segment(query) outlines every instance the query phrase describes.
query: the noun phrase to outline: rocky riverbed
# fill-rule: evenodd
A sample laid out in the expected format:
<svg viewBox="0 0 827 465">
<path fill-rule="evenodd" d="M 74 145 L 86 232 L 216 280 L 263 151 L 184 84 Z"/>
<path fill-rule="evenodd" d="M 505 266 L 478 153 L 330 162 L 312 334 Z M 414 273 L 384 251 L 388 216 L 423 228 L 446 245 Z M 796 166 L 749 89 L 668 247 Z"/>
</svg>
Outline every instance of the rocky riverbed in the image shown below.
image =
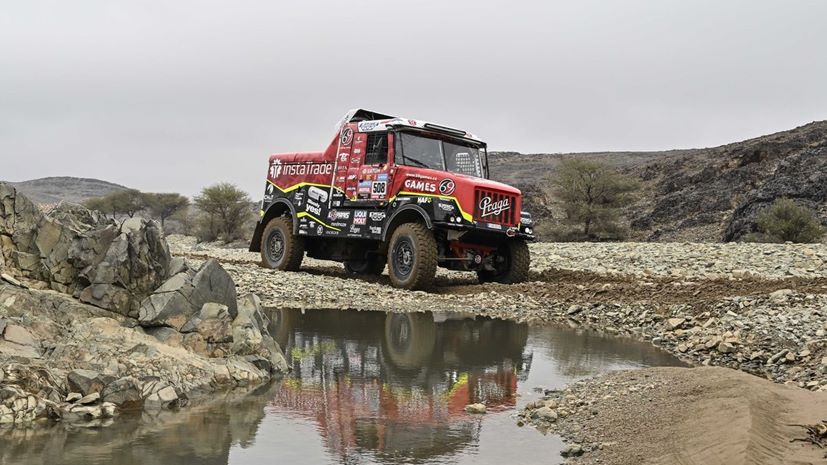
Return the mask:
<svg viewBox="0 0 827 465">
<path fill-rule="evenodd" d="M 51 420 L 89 425 L 103 424 L 124 409 L 167 409 L 185 405 L 192 394 L 258 384 L 288 369 L 280 348 L 268 332 L 268 320 L 256 295 L 238 295 L 232 277 L 214 260 L 199 261 L 197 267 L 171 255 L 157 224 L 136 217 L 117 223 L 81 207 L 65 205 L 44 213 L 8 185 L 0 183 L 0 425 L 22 426 Z"/>
<path fill-rule="evenodd" d="M 690 459 L 700 463 L 785 463 L 777 457 L 812 457 L 813 447 L 787 447 L 796 429 L 777 425 L 779 418 L 813 423 L 823 411 L 808 411 L 807 405 L 824 405 L 827 387 L 827 244 L 659 244 L 637 243 L 599 244 L 532 244 L 531 282 L 518 285 L 477 284 L 474 274 L 439 270 L 436 287 L 429 292 L 413 292 L 389 288 L 387 277 L 360 277 L 347 275 L 340 264 L 306 259 L 300 273 L 285 273 L 257 267 L 258 256 L 243 249 L 196 243 L 190 237 L 170 237 L 171 250 L 194 261 L 216 259 L 222 262 L 242 290 L 259 293 L 266 305 L 309 308 L 410 311 L 461 311 L 531 323 L 560 323 L 618 335 L 628 335 L 651 342 L 695 366 L 729 367 L 770 380 L 766 381 L 731 370 L 682 369 L 620 373 L 578 383 L 562 393 L 550 393 L 543 405 L 530 405 L 521 420 L 564 436 L 572 447 L 564 452 L 570 460 L 588 463 L 678 463 Z M 727 411 L 740 405 L 749 406 L 737 416 L 742 429 L 727 429 Z M 692 431 L 683 431 L 690 410 L 720 438 L 696 425 Z M 718 442 L 725 437 L 724 446 L 713 448 L 724 460 L 713 461 L 703 441 Z M 668 454 L 633 445 L 643 442 L 671 445 Z M 702 438 L 690 445 L 678 444 L 668 436 L 692 435 Z M 755 417 L 764 421 L 764 429 L 748 427 Z M 754 448 L 776 448 L 770 455 L 753 452 Z M 696 393 L 692 387 L 706 386 Z"/>
</svg>

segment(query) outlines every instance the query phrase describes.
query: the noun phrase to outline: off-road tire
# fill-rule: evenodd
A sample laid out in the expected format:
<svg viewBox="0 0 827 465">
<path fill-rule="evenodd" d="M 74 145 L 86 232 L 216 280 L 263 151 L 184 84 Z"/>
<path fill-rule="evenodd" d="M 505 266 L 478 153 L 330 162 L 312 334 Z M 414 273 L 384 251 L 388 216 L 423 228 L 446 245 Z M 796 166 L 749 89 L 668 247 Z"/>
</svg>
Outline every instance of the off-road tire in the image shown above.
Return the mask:
<svg viewBox="0 0 827 465">
<path fill-rule="evenodd" d="M 436 272 L 437 262 L 437 246 L 435 238 L 431 232 L 425 225 L 418 223 L 404 223 L 396 228 L 390 240 L 387 259 L 389 277 L 394 287 L 412 290 L 420 290 L 430 288 Z M 407 255 L 409 260 L 405 262 L 401 257 Z"/>
<path fill-rule="evenodd" d="M 385 360 L 395 368 L 402 370 L 419 370 L 426 366 L 434 351 L 436 344 L 436 324 L 430 314 L 420 313 L 399 313 L 389 312 L 386 316 L 384 329 L 383 348 L 383 353 L 386 357 Z"/>
<path fill-rule="evenodd" d="M 267 268 L 276 269 L 284 271 L 295 271 L 299 270 L 304 254 L 304 239 L 293 234 L 292 221 L 290 217 L 278 217 L 270 220 L 266 226 L 262 234 L 261 245 L 261 266 Z M 280 253 L 274 249 L 271 241 L 276 240 L 279 235 L 282 242 L 282 249 Z"/>
<path fill-rule="evenodd" d="M 381 275 L 384 270 L 386 264 L 382 257 L 375 257 L 363 260 L 348 260 L 343 263 L 345 271 L 349 274 L 358 275 L 372 275 L 376 276 Z"/>
<path fill-rule="evenodd" d="M 477 275 L 480 283 L 490 282 L 494 282 L 506 284 L 513 284 L 523 282 L 527 280 L 529 275 L 530 259 L 530 252 L 527 244 L 524 240 L 516 239 L 505 243 L 496 251 L 505 258 L 503 269 L 495 271 L 487 270 L 478 270 Z"/>
</svg>

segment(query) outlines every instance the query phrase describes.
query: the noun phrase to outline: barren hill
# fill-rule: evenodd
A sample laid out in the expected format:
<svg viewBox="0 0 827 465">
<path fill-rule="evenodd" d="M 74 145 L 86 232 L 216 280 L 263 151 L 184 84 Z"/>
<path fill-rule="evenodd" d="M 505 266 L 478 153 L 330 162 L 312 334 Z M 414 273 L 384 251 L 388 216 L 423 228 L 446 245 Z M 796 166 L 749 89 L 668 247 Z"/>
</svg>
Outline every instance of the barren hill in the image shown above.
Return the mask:
<svg viewBox="0 0 827 465">
<path fill-rule="evenodd" d="M 21 192 L 34 202 L 40 204 L 53 204 L 62 201 L 74 203 L 80 203 L 90 198 L 103 196 L 113 192 L 129 189 L 124 186 L 97 179 L 70 177 L 48 177 L 18 182 L 9 182 Z"/>
<path fill-rule="evenodd" d="M 736 240 L 752 230 L 757 212 L 779 197 L 788 197 L 819 212 L 822 223 L 827 224 L 827 120 L 812 123 L 787 131 L 713 148 L 648 152 L 620 152 L 565 154 L 542 154 L 492 153 L 490 158 L 492 177 L 516 185 L 526 192 L 526 207 L 539 214 L 541 220 L 552 221 L 549 216 L 554 214 L 555 199 L 543 190 L 562 158 L 568 156 L 587 157 L 606 162 L 641 180 L 643 186 L 638 201 L 626 208 L 631 238 L 641 240 L 692 241 L 707 241 Z"/>
</svg>

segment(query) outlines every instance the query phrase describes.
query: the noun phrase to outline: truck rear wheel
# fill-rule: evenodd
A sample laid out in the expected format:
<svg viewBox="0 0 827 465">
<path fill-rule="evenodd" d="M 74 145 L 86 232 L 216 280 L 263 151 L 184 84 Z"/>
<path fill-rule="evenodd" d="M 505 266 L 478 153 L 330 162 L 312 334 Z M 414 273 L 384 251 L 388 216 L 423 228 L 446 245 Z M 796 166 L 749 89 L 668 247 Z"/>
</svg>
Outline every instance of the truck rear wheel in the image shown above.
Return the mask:
<svg viewBox="0 0 827 465">
<path fill-rule="evenodd" d="M 431 232 L 425 225 L 418 223 L 404 223 L 395 230 L 390 241 L 387 260 L 390 280 L 394 287 L 414 290 L 428 288 L 432 282 L 436 272 L 437 262 L 437 247 L 435 239 Z"/>
<path fill-rule="evenodd" d="M 381 275 L 385 267 L 385 262 L 380 256 L 368 259 L 360 260 L 348 260 L 343 263 L 346 272 L 350 274 L 375 275 Z"/>
<path fill-rule="evenodd" d="M 292 220 L 287 217 L 277 217 L 269 221 L 262 234 L 261 253 L 261 263 L 263 267 L 285 271 L 298 271 L 304 255 L 304 243 L 303 238 L 294 235 L 292 229 Z"/>
<path fill-rule="evenodd" d="M 493 265 L 496 270 L 480 270 L 477 272 L 480 283 L 491 282 L 496 282 L 506 284 L 511 284 L 523 282 L 528 279 L 530 262 L 530 255 L 527 243 L 523 240 L 512 240 L 507 242 L 495 252 Z"/>
</svg>

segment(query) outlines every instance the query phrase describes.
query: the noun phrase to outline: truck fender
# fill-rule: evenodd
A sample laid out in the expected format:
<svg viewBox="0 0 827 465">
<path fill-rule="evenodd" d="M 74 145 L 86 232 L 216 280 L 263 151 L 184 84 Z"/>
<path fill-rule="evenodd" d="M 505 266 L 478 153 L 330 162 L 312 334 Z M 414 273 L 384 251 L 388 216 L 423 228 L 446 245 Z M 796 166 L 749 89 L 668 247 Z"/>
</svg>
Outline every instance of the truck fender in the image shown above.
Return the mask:
<svg viewBox="0 0 827 465">
<path fill-rule="evenodd" d="M 389 239 L 389 235 L 402 220 L 409 220 L 414 218 L 423 220 L 428 229 L 433 229 L 433 223 L 427 212 L 421 207 L 415 204 L 405 204 L 394 212 L 387 221 L 383 232 L 382 241 L 386 241 Z"/>
<path fill-rule="evenodd" d="M 248 250 L 251 252 L 260 252 L 261 239 L 264 229 L 269 221 L 273 218 L 281 215 L 286 210 L 290 212 L 290 215 L 293 220 L 293 234 L 297 234 L 298 224 L 296 220 L 296 214 L 295 209 L 291 202 L 284 198 L 277 198 L 270 205 L 264 213 L 260 220 L 256 225 L 252 239 Z"/>
</svg>

